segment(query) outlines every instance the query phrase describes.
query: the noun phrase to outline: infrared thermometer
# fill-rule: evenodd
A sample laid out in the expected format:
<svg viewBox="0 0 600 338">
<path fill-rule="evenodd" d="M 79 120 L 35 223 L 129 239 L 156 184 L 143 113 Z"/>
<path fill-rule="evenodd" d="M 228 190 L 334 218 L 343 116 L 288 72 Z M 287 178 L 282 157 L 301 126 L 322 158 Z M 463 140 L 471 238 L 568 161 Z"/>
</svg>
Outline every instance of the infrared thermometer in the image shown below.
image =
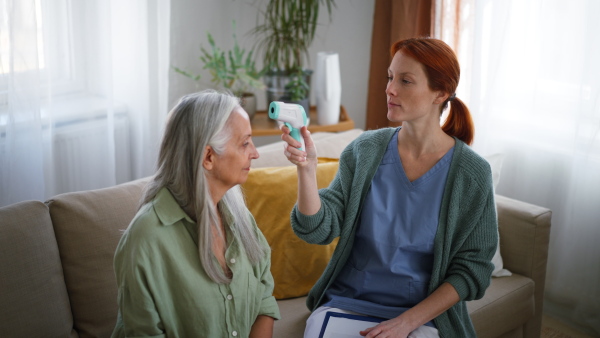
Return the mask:
<svg viewBox="0 0 600 338">
<path fill-rule="evenodd" d="M 271 119 L 279 121 L 285 124 L 290 131 L 290 134 L 293 138 L 301 143 L 300 150 L 304 151 L 305 147 L 304 140 L 300 131 L 301 127 L 307 125 L 307 115 L 302 105 L 281 102 L 277 101 L 272 101 L 269 106 L 268 114 Z"/>
</svg>

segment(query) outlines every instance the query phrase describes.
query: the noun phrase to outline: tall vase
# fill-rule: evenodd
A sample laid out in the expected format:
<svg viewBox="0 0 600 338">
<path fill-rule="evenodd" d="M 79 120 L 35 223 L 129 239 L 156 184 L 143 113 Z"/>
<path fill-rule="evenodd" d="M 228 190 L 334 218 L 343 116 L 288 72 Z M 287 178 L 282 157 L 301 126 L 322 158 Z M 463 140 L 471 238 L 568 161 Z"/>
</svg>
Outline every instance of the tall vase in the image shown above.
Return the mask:
<svg viewBox="0 0 600 338">
<path fill-rule="evenodd" d="M 339 63 L 339 57 L 337 53 L 331 52 L 319 52 L 317 55 L 317 63 L 314 77 L 315 79 L 314 87 L 317 104 L 317 119 L 319 125 L 327 125 L 336 124 L 339 122 L 341 102 L 341 81 Z"/>
</svg>

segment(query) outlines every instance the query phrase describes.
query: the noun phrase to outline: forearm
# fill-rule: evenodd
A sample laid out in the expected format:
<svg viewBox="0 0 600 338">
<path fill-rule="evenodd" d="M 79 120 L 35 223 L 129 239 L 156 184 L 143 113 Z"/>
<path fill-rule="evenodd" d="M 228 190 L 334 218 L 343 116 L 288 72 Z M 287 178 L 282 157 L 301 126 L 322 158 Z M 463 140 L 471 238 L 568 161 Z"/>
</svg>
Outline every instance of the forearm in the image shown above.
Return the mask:
<svg viewBox="0 0 600 338">
<path fill-rule="evenodd" d="M 321 209 L 321 202 L 318 190 L 316 172 L 317 168 L 316 165 L 310 165 L 299 167 L 297 171 L 298 177 L 298 211 L 305 215 L 314 215 Z"/>
<path fill-rule="evenodd" d="M 410 333 L 438 316 L 450 308 L 460 300 L 459 295 L 451 284 L 444 283 L 439 287 L 430 295 L 425 299 L 399 316 L 383 322 L 376 326 L 372 327 L 360 332 L 360 334 L 369 338 L 376 337 L 383 333 L 387 336 L 400 337 L 408 337 Z"/>
<path fill-rule="evenodd" d="M 460 298 L 454 287 L 448 283 L 443 283 L 430 295 L 422 301 L 401 315 L 403 321 L 410 327 L 412 331 L 439 316 L 458 302 Z"/>
<path fill-rule="evenodd" d="M 256 338 L 273 337 L 273 331 L 274 319 L 271 317 L 263 315 L 259 315 L 252 326 L 251 331 L 249 337 L 252 338 Z"/>
</svg>

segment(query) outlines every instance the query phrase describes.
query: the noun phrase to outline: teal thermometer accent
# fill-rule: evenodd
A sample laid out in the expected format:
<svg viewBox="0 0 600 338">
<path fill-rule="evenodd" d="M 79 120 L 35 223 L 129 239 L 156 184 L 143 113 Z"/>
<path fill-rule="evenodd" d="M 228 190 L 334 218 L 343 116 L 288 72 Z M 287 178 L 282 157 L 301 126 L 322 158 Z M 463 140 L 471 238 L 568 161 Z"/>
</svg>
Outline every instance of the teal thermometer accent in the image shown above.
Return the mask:
<svg viewBox="0 0 600 338">
<path fill-rule="evenodd" d="M 307 117 L 304 108 L 298 104 L 293 104 L 276 101 L 272 101 L 269 106 L 268 114 L 271 119 L 279 121 L 285 124 L 290 131 L 290 134 L 293 138 L 301 143 L 300 150 L 305 150 L 304 140 L 300 132 L 301 127 L 307 125 Z"/>
</svg>

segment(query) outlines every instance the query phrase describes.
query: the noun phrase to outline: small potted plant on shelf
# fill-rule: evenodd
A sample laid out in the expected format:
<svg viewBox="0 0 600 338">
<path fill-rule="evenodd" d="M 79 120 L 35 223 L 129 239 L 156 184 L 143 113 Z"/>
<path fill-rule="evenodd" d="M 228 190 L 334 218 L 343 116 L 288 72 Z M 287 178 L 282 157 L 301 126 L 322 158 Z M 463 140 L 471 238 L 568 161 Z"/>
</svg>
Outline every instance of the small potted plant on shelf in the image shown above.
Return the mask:
<svg viewBox="0 0 600 338">
<path fill-rule="evenodd" d="M 240 98 L 242 106 L 252 119 L 256 111 L 256 98 L 251 89 L 257 89 L 261 90 L 265 88 L 265 84 L 261 81 L 264 71 L 257 71 L 252 51 L 246 54 L 246 50 L 239 46 L 235 32 L 235 21 L 233 24 L 233 32 L 234 44 L 233 49 L 226 52 L 220 49 L 216 44 L 211 34 L 207 31 L 207 37 L 210 47 L 210 51 L 201 46 L 201 55 L 199 58 L 204 64 L 203 69 L 208 69 L 212 77 L 211 82 L 218 88 L 227 89 Z M 175 71 L 196 81 L 200 80 L 202 76 L 192 74 L 177 67 L 173 67 Z"/>
<path fill-rule="evenodd" d="M 309 84 L 312 70 L 306 69 L 303 61 L 305 56 L 308 57 L 308 50 L 315 36 L 319 11 L 322 5 L 326 7 L 331 21 L 332 9 L 335 5 L 335 0 L 270 0 L 263 15 L 265 20 L 250 32 L 257 36 L 256 49 L 264 54 L 264 63 L 265 73 L 264 80 L 266 84 L 267 102 L 276 101 L 294 102 L 302 104 L 308 114 L 310 89 Z"/>
</svg>

